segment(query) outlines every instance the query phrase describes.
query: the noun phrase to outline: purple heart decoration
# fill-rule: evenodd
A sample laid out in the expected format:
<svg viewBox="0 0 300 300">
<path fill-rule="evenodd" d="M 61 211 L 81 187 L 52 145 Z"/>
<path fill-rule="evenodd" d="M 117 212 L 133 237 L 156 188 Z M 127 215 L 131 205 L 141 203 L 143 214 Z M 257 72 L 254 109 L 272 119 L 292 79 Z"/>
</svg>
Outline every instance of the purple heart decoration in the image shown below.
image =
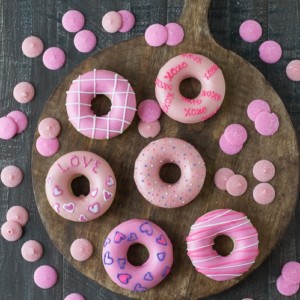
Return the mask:
<svg viewBox="0 0 300 300">
<path fill-rule="evenodd" d="M 120 269 L 124 269 L 126 264 L 126 259 L 125 258 L 122 258 L 118 259 L 118 262 Z"/>
<path fill-rule="evenodd" d="M 151 272 L 147 272 L 144 277 L 144 280 L 148 281 L 152 281 L 153 280 L 153 276 L 152 276 Z"/>
<path fill-rule="evenodd" d="M 140 231 L 141 233 L 145 233 L 149 236 L 151 236 L 153 234 L 153 230 L 151 225 L 150 223 L 146 221 L 147 222 L 142 223 L 140 226 Z"/>
<path fill-rule="evenodd" d="M 123 284 L 128 284 L 129 280 L 133 277 L 129 274 L 127 273 L 119 273 L 117 276 L 118 280 Z"/>
<path fill-rule="evenodd" d="M 104 248 L 109 244 L 111 243 L 111 239 L 110 238 L 106 238 L 103 245 Z"/>
<path fill-rule="evenodd" d="M 105 265 L 109 265 L 113 264 L 114 261 L 112 257 L 110 257 L 110 253 L 108 250 L 106 253 L 105 251 L 104 258 L 103 260 Z"/>
<path fill-rule="evenodd" d="M 156 242 L 161 245 L 167 246 L 167 242 L 165 237 L 163 237 L 165 236 L 161 234 L 157 239 L 156 237 Z"/>
<path fill-rule="evenodd" d="M 148 290 L 144 287 L 139 283 L 138 283 L 135 285 L 134 292 L 142 292 Z"/>
<path fill-rule="evenodd" d="M 134 241 L 136 241 L 138 238 L 136 234 L 136 233 L 133 232 L 129 234 L 128 240 L 129 242 Z"/>
<path fill-rule="evenodd" d="M 157 253 L 157 258 L 160 260 L 158 261 L 163 261 L 165 259 L 166 253 L 164 252 L 160 252 L 162 253 Z"/>
<path fill-rule="evenodd" d="M 125 234 L 122 233 L 118 231 L 115 232 L 114 241 L 116 243 L 120 243 L 121 241 L 126 239 L 126 238 Z"/>
<path fill-rule="evenodd" d="M 169 273 L 171 269 L 169 266 L 166 266 L 162 273 L 162 277 L 166 277 Z"/>
</svg>

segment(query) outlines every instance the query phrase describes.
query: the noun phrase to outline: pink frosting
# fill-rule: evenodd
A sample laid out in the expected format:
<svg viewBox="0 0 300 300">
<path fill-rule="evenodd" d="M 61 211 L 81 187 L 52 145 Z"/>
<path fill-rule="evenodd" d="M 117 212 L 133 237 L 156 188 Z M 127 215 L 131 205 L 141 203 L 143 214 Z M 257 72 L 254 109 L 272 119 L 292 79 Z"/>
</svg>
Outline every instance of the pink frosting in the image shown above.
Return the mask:
<svg viewBox="0 0 300 300">
<path fill-rule="evenodd" d="M 25 242 L 22 247 L 21 250 L 22 257 L 27 261 L 32 262 L 38 261 L 42 256 L 43 254 L 43 248 L 41 244 L 37 241 L 33 240 L 28 240 L 30 241 Z"/>
<path fill-rule="evenodd" d="M 96 46 L 97 41 L 96 36 L 92 31 L 88 30 L 83 30 L 76 33 L 76 34 L 74 38 L 74 43 L 75 47 L 79 52 L 86 53 L 91 52 Z"/>
<path fill-rule="evenodd" d="M 198 151 L 190 144 L 183 140 L 175 138 L 163 138 L 152 142 L 141 151 L 135 163 L 134 178 L 138 189 L 145 199 L 156 206 L 170 208 L 179 207 L 187 204 L 193 200 L 198 195 L 202 188 L 206 174 L 206 169 L 204 161 Z M 180 179 L 175 184 L 170 184 L 165 182 L 160 178 L 159 173 L 161 167 L 168 163 L 173 163 L 179 166 L 181 173 Z"/>
<path fill-rule="evenodd" d="M 1 180 L 4 185 L 11 188 L 14 187 L 16 187 L 22 182 L 23 178 L 23 173 L 21 169 L 15 166 L 11 165 L 9 165 L 2 169 L 1 174 Z"/>
<path fill-rule="evenodd" d="M 120 224 L 111 231 L 105 240 L 103 247 L 102 256 L 103 264 L 106 271 L 110 277 L 116 284 L 125 289 L 137 292 L 142 292 L 151 288 L 157 285 L 167 276 L 171 269 L 173 262 L 173 249 L 172 244 L 167 235 L 160 227 L 150 221 L 137 219 L 133 219 Z M 127 252 L 130 246 L 138 243 L 143 245 L 149 250 L 149 257 L 147 261 L 140 266 L 133 266 L 127 259 Z"/>
<path fill-rule="evenodd" d="M 199 218 L 192 226 L 189 234 L 187 238 L 187 251 L 190 258 L 197 271 L 210 278 L 217 281 L 223 281 L 232 279 L 238 277 L 247 272 L 254 262 L 258 254 L 258 235 L 257 231 L 245 214 L 228 209 L 219 209 L 207 213 Z M 212 247 L 215 238 L 220 235 L 226 235 L 232 239 L 234 243 L 234 247 L 231 253 L 227 256 L 220 256 Z"/>
<path fill-rule="evenodd" d="M 93 247 L 92 243 L 88 240 L 86 239 L 80 238 L 73 241 L 73 242 L 70 248 L 70 251 L 73 258 L 78 261 L 85 261 L 89 259 L 93 254 Z"/>
<path fill-rule="evenodd" d="M 10 241 L 10 242 L 19 240 L 21 238 L 22 234 L 22 228 L 20 224 L 16 222 L 12 221 L 6 221 L 1 227 L 1 234 L 5 240 Z"/>
<path fill-rule="evenodd" d="M 219 109 L 223 101 L 225 93 L 225 82 L 223 74 L 219 67 L 216 64 L 206 57 L 201 55 L 189 53 L 184 53 L 171 59 L 160 69 L 155 82 L 155 91 L 156 97 L 162 109 L 168 116 L 177 121 L 184 123 L 198 123 L 212 117 Z M 182 80 L 187 78 L 194 78 L 200 81 L 202 87 L 200 93 L 193 99 L 188 99 L 181 94 L 179 90 L 179 86 Z"/>
<path fill-rule="evenodd" d="M 17 133 L 21 133 L 22 132 L 26 129 L 28 125 L 28 121 L 27 117 L 24 112 L 18 111 L 12 111 L 6 116 L 13 119 L 17 125 Z"/>
<path fill-rule="evenodd" d="M 148 45 L 152 46 L 153 47 L 157 47 L 161 46 L 166 43 L 166 42 L 168 38 L 168 32 L 164 25 L 158 24 L 152 24 L 146 29 L 145 34 L 145 39 Z"/>
<path fill-rule="evenodd" d="M 83 14 L 79 11 L 75 10 L 68 10 L 63 16 L 62 20 L 62 24 L 65 30 L 66 30 L 69 32 L 77 32 L 82 29 L 85 23 L 85 19 Z"/>
<path fill-rule="evenodd" d="M 150 123 L 148 123 L 141 121 L 139 122 L 138 126 L 138 130 L 142 137 L 147 138 L 153 138 L 157 136 L 160 132 L 161 130 L 161 126 L 159 121 L 158 120 Z"/>
<path fill-rule="evenodd" d="M 121 10 L 117 12 L 121 15 L 122 19 L 122 26 L 119 30 L 119 32 L 125 33 L 123 32 L 128 32 L 134 27 L 135 23 L 135 18 L 133 14 L 130 11 L 126 10 Z"/>
<path fill-rule="evenodd" d="M 93 139 L 108 139 L 123 133 L 131 123 L 134 117 L 136 110 L 136 99 L 135 94 L 129 82 L 119 74 L 110 71 L 102 70 L 94 70 L 79 76 L 72 84 L 67 94 L 66 104 L 69 120 L 76 129 L 80 133 Z M 91 108 L 91 103 L 94 98 L 101 94 L 106 95 L 112 103 L 111 109 L 107 115 L 99 116 L 95 115 Z"/>
<path fill-rule="evenodd" d="M 34 97 L 35 95 L 35 89 L 33 85 L 31 83 L 27 82 L 20 82 L 15 86 L 13 91 L 13 95 L 17 102 L 22 103 L 22 104 L 30 102 Z"/>
<path fill-rule="evenodd" d="M 56 284 L 57 280 L 57 274 L 56 270 L 52 267 L 47 265 L 42 265 L 35 270 L 34 275 L 34 281 L 37 286 L 43 289 L 48 289 L 52 287 Z"/>
<path fill-rule="evenodd" d="M 46 178 L 46 183 L 45 187 L 48 200 L 54 211 L 64 218 L 76 222 L 86 222 L 98 218 L 106 212 L 112 203 L 116 192 L 116 180 L 113 171 L 107 162 L 99 156 L 93 153 L 85 151 L 74 151 L 61 156 L 51 167 Z M 89 180 L 90 186 L 90 193 L 84 197 L 76 197 L 70 190 L 70 186 L 73 179 L 81 175 L 85 176 Z"/>
<path fill-rule="evenodd" d="M 179 44 L 183 41 L 184 37 L 184 31 L 181 25 L 176 23 L 169 23 L 165 26 L 166 28 L 168 33 L 168 37 L 166 43 L 167 45 L 171 46 L 175 46 Z"/>
<path fill-rule="evenodd" d="M 45 139 L 40 136 L 36 141 L 36 149 L 40 155 L 47 157 L 53 156 L 54 155 L 58 152 L 59 148 L 59 141 L 57 138 L 49 139 Z"/>
<path fill-rule="evenodd" d="M 43 53 L 44 47 L 43 43 L 41 39 L 35 36 L 30 36 L 26 38 L 25 38 L 22 44 L 22 51 L 24 55 L 30 58 L 34 58 L 37 57 Z"/>
<path fill-rule="evenodd" d="M 137 112 L 139 117 L 143 122 L 150 123 L 154 122 L 159 119 L 159 118 L 161 114 L 161 109 L 157 101 L 149 99 L 145 99 L 147 100 L 143 100 L 138 106 L 138 108 Z"/>
<path fill-rule="evenodd" d="M 11 139 L 12 138 L 17 134 L 18 128 L 17 124 L 14 120 L 13 118 L 7 116 L 5 117 L 1 117 L 0 120 L 0 139 L 7 140 Z"/>
<path fill-rule="evenodd" d="M 41 137 L 45 139 L 52 139 L 56 138 L 59 134 L 61 129 L 61 127 L 59 123 L 56 119 L 52 118 L 45 118 L 40 122 L 38 127 L 38 131 Z"/>
<path fill-rule="evenodd" d="M 109 33 L 114 33 L 120 30 L 122 26 L 122 22 L 123 22 L 121 14 L 115 11 L 109 11 L 103 16 L 102 21 L 102 25 L 104 30 Z"/>
<path fill-rule="evenodd" d="M 24 207 L 20 206 L 12 206 L 7 212 L 6 217 L 7 221 L 13 221 L 18 223 L 22 226 L 26 225 L 28 221 L 29 217 L 29 215 L 27 211 Z"/>
<path fill-rule="evenodd" d="M 230 177 L 231 177 L 236 174 L 230 169 L 228 168 L 221 168 L 215 173 L 214 180 L 216 186 L 221 190 L 226 190 L 226 183 Z"/>
</svg>

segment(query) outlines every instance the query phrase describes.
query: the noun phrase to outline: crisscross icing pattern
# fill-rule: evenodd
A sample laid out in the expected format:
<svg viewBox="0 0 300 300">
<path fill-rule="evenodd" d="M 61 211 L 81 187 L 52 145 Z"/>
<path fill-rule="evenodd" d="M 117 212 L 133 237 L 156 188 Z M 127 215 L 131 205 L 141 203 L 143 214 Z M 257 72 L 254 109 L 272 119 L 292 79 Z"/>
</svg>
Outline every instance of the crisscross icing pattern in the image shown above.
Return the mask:
<svg viewBox="0 0 300 300">
<path fill-rule="evenodd" d="M 131 123 L 134 117 L 136 110 L 136 101 L 135 94 L 129 82 L 119 74 L 105 70 L 98 70 L 94 70 L 79 76 L 76 80 L 73 81 L 67 94 L 66 106 L 69 120 L 76 129 L 81 133 L 93 139 L 108 139 L 123 133 Z M 97 116 L 92 110 L 92 100 L 99 95 L 105 95 L 111 100 L 111 109 L 107 115 Z"/>
</svg>

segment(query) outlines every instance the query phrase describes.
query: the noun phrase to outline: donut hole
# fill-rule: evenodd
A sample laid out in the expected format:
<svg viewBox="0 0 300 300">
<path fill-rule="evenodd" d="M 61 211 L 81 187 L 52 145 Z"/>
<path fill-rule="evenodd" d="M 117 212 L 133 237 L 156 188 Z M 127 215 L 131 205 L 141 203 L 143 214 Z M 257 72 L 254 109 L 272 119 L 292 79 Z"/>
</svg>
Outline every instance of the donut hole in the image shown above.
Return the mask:
<svg viewBox="0 0 300 300">
<path fill-rule="evenodd" d="M 148 260 L 149 256 L 149 252 L 147 248 L 143 245 L 139 243 L 137 243 L 130 246 L 127 253 L 127 258 L 130 263 L 135 266 L 140 266 L 142 265 Z"/>
<path fill-rule="evenodd" d="M 163 181 L 170 184 L 174 184 L 175 183 L 180 179 L 181 175 L 181 171 L 178 165 L 172 163 L 169 163 L 165 164 L 161 167 L 159 175 L 162 180 Z"/>
<path fill-rule="evenodd" d="M 234 247 L 234 245 L 233 240 L 229 237 L 225 235 L 219 235 L 214 239 L 214 243 L 213 248 L 220 256 L 228 256 L 232 251 Z"/>
<path fill-rule="evenodd" d="M 73 194 L 77 197 L 81 196 L 82 195 L 87 196 L 90 192 L 90 184 L 88 179 L 83 175 L 82 175 L 73 179 L 71 183 L 71 187 Z"/>
<path fill-rule="evenodd" d="M 99 117 L 100 116 L 107 115 L 108 113 L 111 109 L 111 102 L 109 98 L 104 95 L 100 94 L 101 95 L 98 95 L 92 100 L 91 105 L 91 109 L 95 115 Z"/>
<path fill-rule="evenodd" d="M 194 78 L 187 78 L 183 80 L 182 80 L 179 86 L 179 90 L 182 96 L 186 98 L 187 100 L 196 98 L 200 93 L 202 87 L 200 81 Z"/>
</svg>

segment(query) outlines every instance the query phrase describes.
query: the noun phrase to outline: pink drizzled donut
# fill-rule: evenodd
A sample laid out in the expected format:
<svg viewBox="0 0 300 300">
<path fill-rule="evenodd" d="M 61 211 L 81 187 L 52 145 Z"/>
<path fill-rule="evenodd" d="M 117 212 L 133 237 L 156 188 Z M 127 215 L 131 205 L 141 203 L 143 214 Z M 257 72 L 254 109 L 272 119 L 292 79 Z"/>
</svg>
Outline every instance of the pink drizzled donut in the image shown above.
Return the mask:
<svg viewBox="0 0 300 300">
<path fill-rule="evenodd" d="M 184 53 L 169 60 L 160 70 L 155 82 L 155 91 L 156 97 L 162 109 L 168 116 L 177 121 L 184 123 L 197 123 L 205 120 L 213 116 L 219 109 L 223 101 L 225 93 L 225 82 L 223 74 L 221 70 L 216 64 L 206 57 L 201 55 L 189 53 Z M 202 85 L 200 93 L 193 99 L 188 99 L 181 94 L 179 88 L 181 82 L 187 78 L 194 78 L 200 81 L 201 85 Z"/>
<path fill-rule="evenodd" d="M 152 142 L 142 150 L 135 162 L 134 179 L 138 189 L 145 199 L 156 206 L 170 208 L 179 207 L 187 204 L 197 196 L 202 188 L 206 174 L 206 169 L 204 161 L 198 151 L 190 144 L 183 140 L 175 138 L 163 138 Z M 181 177 L 176 183 L 170 184 L 165 182 L 160 178 L 159 173 L 162 166 L 169 163 L 177 164 L 181 171 Z"/>
<path fill-rule="evenodd" d="M 94 70 L 81 75 L 73 81 L 67 94 L 66 105 L 69 120 L 72 124 L 80 133 L 93 139 L 108 139 L 123 133 L 131 123 L 134 117 L 136 110 L 136 99 L 134 91 L 128 81 L 118 74 L 107 70 Z M 91 108 L 92 100 L 101 94 L 107 96 L 112 103 L 111 108 L 107 115 L 99 116 L 95 115 Z"/>
<path fill-rule="evenodd" d="M 142 292 L 157 285 L 167 276 L 171 269 L 173 261 L 173 249 L 172 244 L 167 235 L 160 227 L 150 221 L 138 219 L 134 219 L 123 222 L 112 230 L 104 241 L 102 256 L 103 264 L 106 271 L 112 280 L 121 287 L 136 292 Z M 142 244 L 148 249 L 149 257 L 147 261 L 140 266 L 135 266 L 130 263 L 127 258 L 127 254 L 129 247 L 134 244 Z"/>
<path fill-rule="evenodd" d="M 83 222 L 92 220 L 98 218 L 106 212 L 112 203 L 116 192 L 116 180 L 113 172 L 110 166 L 104 159 L 93 153 L 85 151 L 74 151 L 61 156 L 51 167 L 46 178 L 45 188 L 47 197 L 50 204 L 54 211 L 64 218 L 76 222 Z M 89 181 L 90 187 L 90 191 L 88 195 L 84 197 L 77 197 L 72 193 L 71 184 L 74 178 L 84 175 Z"/>
<path fill-rule="evenodd" d="M 259 252 L 258 245 L 259 244 L 257 231 L 245 214 L 228 209 L 218 209 L 205 214 L 199 218 L 192 226 L 189 234 L 187 238 L 187 251 L 190 258 L 197 271 L 210 278 L 217 281 L 223 281 L 232 279 L 239 276 L 248 271 L 254 262 Z M 234 247 L 231 253 L 227 256 L 220 256 L 212 247 L 214 244 L 214 239 L 220 235 L 226 235 L 233 240 Z"/>
</svg>

